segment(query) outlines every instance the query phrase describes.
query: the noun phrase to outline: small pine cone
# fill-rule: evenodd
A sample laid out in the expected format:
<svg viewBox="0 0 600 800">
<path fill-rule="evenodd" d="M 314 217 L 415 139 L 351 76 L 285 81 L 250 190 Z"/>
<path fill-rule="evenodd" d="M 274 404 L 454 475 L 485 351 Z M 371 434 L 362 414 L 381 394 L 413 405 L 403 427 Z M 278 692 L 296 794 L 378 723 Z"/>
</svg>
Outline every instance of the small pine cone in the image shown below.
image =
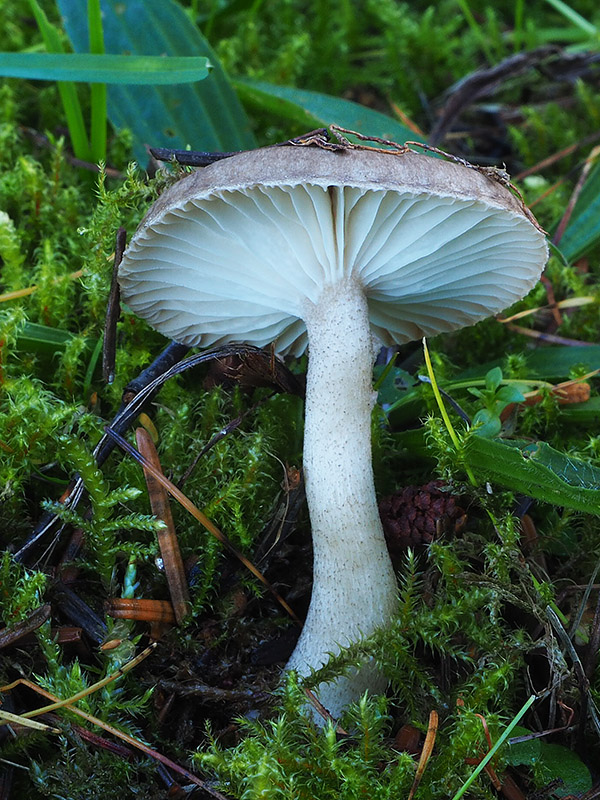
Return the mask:
<svg viewBox="0 0 600 800">
<path fill-rule="evenodd" d="M 408 486 L 387 497 L 382 498 L 379 504 L 379 510 L 389 550 L 392 556 L 399 555 L 407 548 L 431 543 L 435 536 L 448 531 L 458 531 L 465 525 L 466 513 L 456 502 L 456 498 L 440 488 L 444 484 L 440 481 L 432 481 L 422 487 Z"/>
</svg>

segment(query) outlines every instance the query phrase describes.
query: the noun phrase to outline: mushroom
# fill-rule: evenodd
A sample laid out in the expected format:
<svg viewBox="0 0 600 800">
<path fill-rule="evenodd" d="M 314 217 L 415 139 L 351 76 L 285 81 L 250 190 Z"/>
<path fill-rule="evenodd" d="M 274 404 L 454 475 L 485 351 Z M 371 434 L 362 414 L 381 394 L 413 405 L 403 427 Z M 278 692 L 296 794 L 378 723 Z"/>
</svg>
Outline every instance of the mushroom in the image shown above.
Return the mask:
<svg viewBox="0 0 600 800">
<path fill-rule="evenodd" d="M 164 192 L 137 229 L 120 266 L 121 295 L 132 310 L 172 340 L 196 347 L 243 341 L 261 347 L 274 343 L 277 353 L 298 355 L 309 349 L 303 462 L 314 549 L 314 580 L 310 606 L 302 634 L 287 666 L 303 676 L 325 664 L 332 653 L 390 623 L 396 608 L 397 588 L 378 513 L 371 460 L 371 415 L 375 400 L 371 382 L 375 343 L 398 344 L 467 326 L 504 308 L 525 295 L 539 277 L 548 255 L 545 237 L 519 199 L 506 186 L 475 169 L 410 151 L 403 154 L 359 149 L 333 153 L 320 148 L 284 146 L 242 153 L 188 175 Z M 369 662 L 348 675 L 318 687 L 321 703 L 335 716 L 367 689 L 382 690 L 386 684 Z"/>
</svg>

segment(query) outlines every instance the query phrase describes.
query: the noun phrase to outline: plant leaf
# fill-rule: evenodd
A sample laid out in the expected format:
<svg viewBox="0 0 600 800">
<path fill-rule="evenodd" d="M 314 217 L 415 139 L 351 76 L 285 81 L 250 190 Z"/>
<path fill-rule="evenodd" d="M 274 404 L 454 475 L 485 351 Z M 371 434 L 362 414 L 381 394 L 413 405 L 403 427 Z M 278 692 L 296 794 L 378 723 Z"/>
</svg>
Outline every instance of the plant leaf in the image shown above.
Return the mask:
<svg viewBox="0 0 600 800">
<path fill-rule="evenodd" d="M 91 160 L 95 163 L 106 160 L 107 130 L 107 90 L 106 83 L 93 83 L 91 87 L 90 99 L 91 103 L 90 140 Z M 99 0 L 88 0 L 89 51 L 94 54 L 105 54 L 102 18 Z"/>
<path fill-rule="evenodd" d="M 597 426 L 600 416 L 600 397 L 595 396 L 583 403 L 565 405 L 561 407 L 561 418 L 570 423 L 581 424 L 588 424 L 592 423 Z"/>
<path fill-rule="evenodd" d="M 531 766 L 539 757 L 541 746 L 540 738 L 533 738 L 522 742 L 518 742 L 512 745 L 509 741 L 502 752 L 502 755 L 508 765 L 514 766 L 523 765 Z M 514 738 L 531 735 L 532 732 L 528 729 L 518 726 L 512 730 L 512 738 Z"/>
<path fill-rule="evenodd" d="M 19 332 L 16 340 L 15 349 L 16 351 L 37 353 L 41 354 L 52 355 L 58 351 L 63 349 L 74 336 L 70 332 L 35 323 L 25 322 Z"/>
<path fill-rule="evenodd" d="M 490 391 L 495 391 L 500 385 L 502 381 L 502 371 L 500 367 L 493 367 L 486 375 L 486 388 Z"/>
<path fill-rule="evenodd" d="M 521 391 L 514 385 L 504 385 L 496 392 L 496 399 L 502 407 L 498 410 L 500 411 L 504 410 L 505 406 L 511 403 L 520 403 L 525 401 L 525 398 Z"/>
<path fill-rule="evenodd" d="M 98 55 L 94 54 L 16 53 L 0 53 L 0 74 L 6 77 L 15 77 L 39 80 L 115 84 L 133 84 L 144 85 L 186 83 L 202 80 L 208 76 L 209 62 L 205 57 L 191 57 L 169 58 L 158 56 Z"/>
<path fill-rule="evenodd" d="M 540 754 L 540 760 L 544 767 L 544 779 L 548 781 L 558 778 L 562 780 L 563 784 L 553 790 L 553 795 L 560 797 L 574 796 L 581 797 L 591 789 L 593 782 L 589 771 L 576 754 L 567 748 L 557 744 L 543 743 Z"/>
<path fill-rule="evenodd" d="M 600 162 L 591 170 L 573 210 L 570 221 L 558 245 L 559 249 L 568 261 L 575 260 L 587 252 L 600 241 Z"/>
<path fill-rule="evenodd" d="M 499 416 L 488 409 L 480 409 L 474 416 L 472 421 L 474 426 L 478 426 L 474 430 L 474 434 L 487 438 L 491 438 L 497 436 L 501 429 L 501 422 Z"/>
<path fill-rule="evenodd" d="M 593 345 L 589 346 L 559 346 L 541 347 L 536 350 L 524 353 L 525 359 L 525 368 L 522 377 L 529 380 L 543 380 L 550 381 L 554 379 L 566 378 L 570 377 L 570 370 L 575 366 L 582 366 L 587 372 L 600 367 L 600 345 Z M 484 378 L 486 373 L 499 362 L 488 362 L 468 369 L 456 375 L 454 381 L 474 380 Z"/>
<path fill-rule="evenodd" d="M 401 143 L 407 140 L 424 140 L 403 124 L 384 114 L 348 100 L 316 92 L 279 86 L 264 82 L 237 79 L 234 83 L 240 97 L 247 104 L 255 108 L 272 113 L 302 127 L 305 131 L 334 123 L 366 135 L 389 139 Z"/>
<path fill-rule="evenodd" d="M 552 448 L 544 442 L 530 442 L 490 439 L 472 435 L 466 441 L 464 453 L 466 463 L 480 479 L 488 480 L 510 490 L 520 492 L 541 501 L 589 513 L 600 514 L 600 470 L 582 460 L 570 457 Z"/>
<path fill-rule="evenodd" d="M 77 92 L 77 87 L 71 82 L 58 82 L 58 88 L 66 118 L 74 154 L 82 160 L 87 161 L 91 160 L 91 152 L 83 115 Z M 59 32 L 48 20 L 45 13 L 36 0 L 29 0 L 29 4 L 43 39 L 46 50 L 50 53 L 64 53 L 64 49 Z"/>
<path fill-rule="evenodd" d="M 174 57 L 206 57 L 212 66 L 209 77 L 201 83 L 162 88 L 156 84 L 142 88 L 135 86 L 110 86 L 108 93 L 108 116 L 116 129 L 128 128 L 134 136 L 134 156 L 141 164 L 147 161 L 146 145 L 181 149 L 189 145 L 198 150 L 234 150 L 249 149 L 256 146 L 246 115 L 214 52 L 181 7 L 172 0 L 129 0 L 125 3 L 118 0 L 101 0 L 104 29 L 104 45 L 107 53 L 153 54 Z M 76 52 L 86 52 L 88 47 L 87 21 L 81 11 L 81 0 L 56 0 L 68 35 Z M 170 59 L 165 58 L 161 63 L 166 64 Z"/>
<path fill-rule="evenodd" d="M 590 22 L 566 3 L 561 0 L 546 0 L 546 2 L 554 8 L 575 26 L 585 33 L 587 35 L 593 37 L 598 35 L 598 28 Z"/>
</svg>

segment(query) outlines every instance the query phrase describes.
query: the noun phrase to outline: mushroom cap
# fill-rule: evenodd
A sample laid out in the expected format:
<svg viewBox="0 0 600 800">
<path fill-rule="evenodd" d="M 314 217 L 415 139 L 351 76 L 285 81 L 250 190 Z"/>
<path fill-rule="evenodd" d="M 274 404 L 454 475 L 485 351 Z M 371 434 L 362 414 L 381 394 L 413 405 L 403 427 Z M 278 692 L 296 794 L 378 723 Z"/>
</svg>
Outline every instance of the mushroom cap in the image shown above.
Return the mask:
<svg viewBox="0 0 600 800">
<path fill-rule="evenodd" d="M 384 343 L 401 343 L 466 326 L 503 309 L 525 295 L 537 281 L 548 256 L 545 238 L 509 188 L 475 169 L 415 152 L 400 154 L 362 150 L 333 152 L 314 147 L 280 146 L 241 153 L 190 174 L 171 186 L 154 204 L 132 238 L 119 269 L 122 297 L 132 310 L 169 338 L 194 347 L 244 341 L 262 347 L 274 342 L 277 352 L 300 354 L 308 342 L 303 317 L 307 304 L 316 303 L 324 289 L 345 280 L 359 281 L 367 297 L 372 328 Z"/>
</svg>

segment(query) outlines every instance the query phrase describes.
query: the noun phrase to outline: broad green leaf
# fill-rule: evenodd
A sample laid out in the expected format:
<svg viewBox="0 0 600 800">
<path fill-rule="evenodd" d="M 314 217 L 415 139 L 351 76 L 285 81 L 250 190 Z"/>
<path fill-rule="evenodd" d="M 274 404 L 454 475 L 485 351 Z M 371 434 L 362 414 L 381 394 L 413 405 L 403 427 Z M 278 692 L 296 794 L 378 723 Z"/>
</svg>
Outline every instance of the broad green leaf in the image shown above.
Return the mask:
<svg viewBox="0 0 600 800">
<path fill-rule="evenodd" d="M 467 440 L 464 453 L 466 463 L 480 480 L 487 480 L 510 490 L 520 492 L 541 501 L 555 505 L 600 515 L 600 470 L 585 462 L 558 452 L 543 442 L 528 443 L 505 440 L 489 440 L 472 434 Z"/>
<path fill-rule="evenodd" d="M 555 45 L 560 42 L 569 43 L 577 43 L 584 42 L 588 43 L 590 38 L 586 32 L 574 27 L 569 27 L 548 27 L 536 29 L 536 38 L 540 44 L 550 43 Z"/>
<path fill-rule="evenodd" d="M 395 453 L 406 460 L 408 468 L 414 468 L 415 462 L 422 462 L 432 466 L 436 463 L 437 459 L 433 450 L 429 447 L 426 436 L 426 432 L 424 428 L 415 428 L 390 434 L 395 445 Z"/>
<path fill-rule="evenodd" d="M 597 430 L 600 425 L 600 397 L 595 396 L 583 403 L 566 405 L 561 407 L 561 419 L 574 424 L 586 424 L 593 423 Z"/>
<path fill-rule="evenodd" d="M 385 367 L 377 365 L 374 369 L 374 374 L 376 381 L 376 386 L 378 393 L 378 401 L 380 405 L 385 406 L 393 403 L 398 400 L 398 396 L 404 394 L 407 390 L 415 385 L 415 380 L 411 374 L 401 368 L 388 365 Z"/>
<path fill-rule="evenodd" d="M 514 385 L 503 385 L 496 394 L 496 398 L 502 406 L 501 410 L 503 410 L 508 404 L 525 402 L 525 398 L 522 392 Z"/>
<path fill-rule="evenodd" d="M 472 422 L 475 427 L 474 432 L 479 436 L 490 438 L 497 436 L 500 432 L 501 428 L 501 421 L 498 415 L 488 409 L 480 409 L 474 416 Z"/>
<path fill-rule="evenodd" d="M 556 779 L 561 779 L 563 784 L 553 790 L 553 796 L 564 797 L 570 796 L 581 797 L 592 788 L 592 780 L 590 772 L 575 753 L 563 746 L 555 744 L 543 743 L 540 755 L 540 759 L 544 768 L 544 780 L 549 781 Z"/>
<path fill-rule="evenodd" d="M 573 261 L 586 253 L 600 241 L 600 164 L 597 165 L 591 170 L 573 210 L 569 223 L 558 245 L 559 249 L 569 261 Z"/>
<path fill-rule="evenodd" d="M 213 50 L 182 8 L 172 0 L 101 0 L 105 49 L 107 53 L 207 58 L 212 67 L 208 78 L 200 83 L 163 87 L 156 82 L 145 87 L 129 86 L 110 86 L 108 93 L 108 116 L 116 129 L 128 128 L 134 136 L 134 155 L 141 164 L 147 162 L 146 145 L 182 149 L 188 145 L 197 150 L 236 150 L 249 149 L 256 146 L 247 117 Z M 82 13 L 81 0 L 56 0 L 68 35 L 76 52 L 86 52 L 88 48 L 87 16 Z"/>
<path fill-rule="evenodd" d="M 392 404 L 386 410 L 391 427 L 400 429 L 407 426 L 422 417 L 426 415 L 426 407 L 423 400 L 420 387 L 397 391 L 395 401 L 389 395 L 387 402 Z"/>
<path fill-rule="evenodd" d="M 268 83 L 242 79 L 234 81 L 239 95 L 246 105 L 272 113 L 308 131 L 314 128 L 327 126 L 332 123 L 371 136 L 375 136 L 401 143 L 407 140 L 423 141 L 424 140 L 403 124 L 384 114 L 348 100 L 316 92 L 274 85 Z"/>
<path fill-rule="evenodd" d="M 525 369 L 522 378 L 533 380 L 543 380 L 564 379 L 569 377 L 571 368 L 575 366 L 583 366 L 587 372 L 600 367 L 600 345 L 591 345 L 589 346 L 575 346 L 541 347 L 533 351 L 525 352 Z M 459 381 L 484 378 L 489 369 L 499 364 L 497 362 L 487 362 L 459 373 L 454 380 Z"/>
<path fill-rule="evenodd" d="M 539 758 L 541 747 L 541 742 L 539 738 L 534 738 L 512 744 L 511 745 L 510 740 L 502 751 L 502 755 L 506 763 L 512 766 L 523 765 L 532 766 L 535 760 Z M 516 738 L 531 735 L 531 730 L 518 726 L 513 729 L 511 738 Z"/>
<path fill-rule="evenodd" d="M 168 58 L 158 56 L 34 53 L 0 53 L 0 76 L 52 81 L 67 81 L 91 83 L 152 85 L 161 84 L 187 83 L 202 80 L 208 76 L 209 62 L 205 57 L 190 57 Z"/>
<path fill-rule="evenodd" d="M 18 351 L 52 355 L 58 351 L 63 349 L 68 342 L 74 337 L 72 333 L 36 323 L 25 322 L 17 337 L 15 349 Z"/>
</svg>

